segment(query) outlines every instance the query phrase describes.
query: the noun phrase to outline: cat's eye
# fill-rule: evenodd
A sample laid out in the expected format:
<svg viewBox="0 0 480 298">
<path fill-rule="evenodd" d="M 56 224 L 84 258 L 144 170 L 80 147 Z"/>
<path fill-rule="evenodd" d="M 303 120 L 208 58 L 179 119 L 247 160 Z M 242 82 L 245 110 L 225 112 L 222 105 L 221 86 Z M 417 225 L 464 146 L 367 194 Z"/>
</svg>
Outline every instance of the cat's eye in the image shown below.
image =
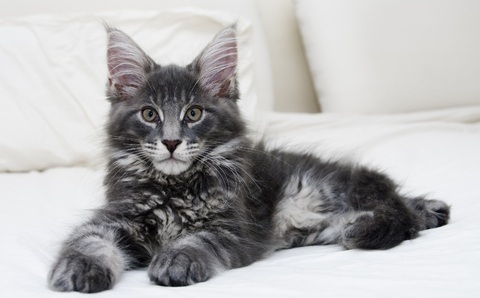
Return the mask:
<svg viewBox="0 0 480 298">
<path fill-rule="evenodd" d="M 196 122 L 200 120 L 202 116 L 203 111 L 201 107 L 195 106 L 187 110 L 186 115 L 186 120 L 190 122 Z"/>
<path fill-rule="evenodd" d="M 157 121 L 158 117 L 158 115 L 157 111 L 152 108 L 148 107 L 145 107 L 141 112 L 143 119 L 148 122 L 153 122 Z"/>
</svg>

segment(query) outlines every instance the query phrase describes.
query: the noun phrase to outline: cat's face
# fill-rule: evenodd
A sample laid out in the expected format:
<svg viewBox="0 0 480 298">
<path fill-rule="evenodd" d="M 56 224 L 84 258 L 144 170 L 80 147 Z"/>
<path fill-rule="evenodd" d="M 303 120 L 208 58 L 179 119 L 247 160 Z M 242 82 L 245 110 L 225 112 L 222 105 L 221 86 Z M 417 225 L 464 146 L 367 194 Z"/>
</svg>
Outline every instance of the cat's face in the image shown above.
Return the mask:
<svg viewBox="0 0 480 298">
<path fill-rule="evenodd" d="M 178 175 L 184 172 L 197 162 L 208 163 L 216 156 L 215 154 L 232 146 L 236 138 L 243 136 L 244 128 L 236 103 L 238 96 L 235 76 L 237 53 L 234 28 L 226 28 L 218 34 L 199 56 L 189 65 L 185 67 L 175 65 L 161 66 L 155 63 L 126 35 L 121 31 L 109 29 L 108 63 L 109 67 L 109 81 L 107 94 L 112 104 L 108 131 L 111 145 L 121 157 L 120 161 L 133 167 L 141 161 L 150 165 L 158 171 L 166 175 Z"/>
</svg>

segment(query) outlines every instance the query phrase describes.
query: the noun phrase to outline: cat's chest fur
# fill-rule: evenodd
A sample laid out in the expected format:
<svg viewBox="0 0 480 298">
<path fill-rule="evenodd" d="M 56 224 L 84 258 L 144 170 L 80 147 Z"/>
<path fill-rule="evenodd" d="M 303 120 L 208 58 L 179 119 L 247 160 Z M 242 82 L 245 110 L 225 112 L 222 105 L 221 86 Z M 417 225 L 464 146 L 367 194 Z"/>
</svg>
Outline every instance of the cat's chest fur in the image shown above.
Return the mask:
<svg viewBox="0 0 480 298">
<path fill-rule="evenodd" d="M 145 180 L 130 189 L 129 193 L 125 195 L 124 201 L 120 203 L 128 212 L 130 221 L 137 237 L 142 238 L 147 242 L 156 241 L 160 242 L 178 237 L 180 235 L 202 229 L 212 224 L 219 218 L 219 214 L 224 213 L 228 208 L 231 194 L 212 177 L 207 174 L 199 172 L 184 179 L 151 179 Z"/>
</svg>

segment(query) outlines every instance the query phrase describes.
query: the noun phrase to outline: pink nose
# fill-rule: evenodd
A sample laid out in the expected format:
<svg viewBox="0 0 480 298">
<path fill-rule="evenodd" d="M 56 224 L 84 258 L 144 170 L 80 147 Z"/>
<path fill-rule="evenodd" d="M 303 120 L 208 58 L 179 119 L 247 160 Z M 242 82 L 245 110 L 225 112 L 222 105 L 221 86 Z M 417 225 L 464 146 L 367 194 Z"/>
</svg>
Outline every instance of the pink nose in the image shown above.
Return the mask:
<svg viewBox="0 0 480 298">
<path fill-rule="evenodd" d="M 173 153 L 177 147 L 182 141 L 180 140 L 165 140 L 161 142 L 166 146 L 166 147 L 170 153 Z"/>
</svg>

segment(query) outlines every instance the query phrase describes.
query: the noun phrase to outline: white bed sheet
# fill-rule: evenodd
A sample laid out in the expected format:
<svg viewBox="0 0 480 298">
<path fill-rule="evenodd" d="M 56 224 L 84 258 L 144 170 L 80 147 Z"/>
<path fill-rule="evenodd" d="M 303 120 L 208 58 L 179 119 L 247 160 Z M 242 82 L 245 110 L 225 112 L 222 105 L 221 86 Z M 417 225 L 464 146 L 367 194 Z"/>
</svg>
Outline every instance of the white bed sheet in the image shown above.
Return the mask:
<svg viewBox="0 0 480 298">
<path fill-rule="evenodd" d="M 401 183 L 403 191 L 412 194 L 427 194 L 431 197 L 444 200 L 452 205 L 452 220 L 447 226 L 422 232 L 419 238 L 405 242 L 393 249 L 381 251 L 344 250 L 338 246 L 315 246 L 281 251 L 250 266 L 225 272 L 204 283 L 182 288 L 167 288 L 151 285 L 145 270 L 126 272 L 113 290 L 96 294 L 95 297 L 368 297 L 477 297 L 480 293 L 480 159 L 480 106 L 446 111 L 394 116 L 361 116 L 273 114 L 269 116 L 268 137 L 278 139 L 271 144 L 298 150 L 313 149 L 316 153 L 329 157 L 354 159 L 381 169 L 390 174 Z M 0 212 L 0 297 L 84 297 L 78 293 L 54 293 L 46 287 L 46 275 L 59 245 L 71 228 L 102 202 L 102 170 L 79 168 L 58 168 L 40 172 L 0 174 L 1 205 Z"/>
</svg>

